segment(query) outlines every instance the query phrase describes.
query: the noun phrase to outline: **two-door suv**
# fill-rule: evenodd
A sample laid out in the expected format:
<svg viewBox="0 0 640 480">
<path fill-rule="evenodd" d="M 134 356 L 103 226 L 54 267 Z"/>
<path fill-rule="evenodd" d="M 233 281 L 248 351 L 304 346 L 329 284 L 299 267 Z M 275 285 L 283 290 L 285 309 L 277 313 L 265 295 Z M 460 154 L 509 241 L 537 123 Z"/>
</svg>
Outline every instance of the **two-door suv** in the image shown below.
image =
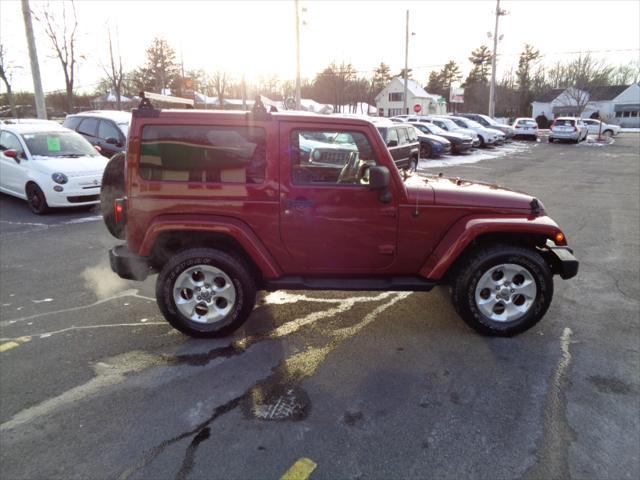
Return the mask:
<svg viewBox="0 0 640 480">
<path fill-rule="evenodd" d="M 458 179 L 401 175 L 374 123 L 361 119 L 298 113 L 267 113 L 260 105 L 251 112 L 227 112 L 184 110 L 156 110 L 148 103 L 133 111 L 126 155 L 113 157 L 103 177 L 103 202 L 108 230 L 127 242 L 110 250 L 111 268 L 123 278 L 141 280 L 157 272 L 156 295 L 159 308 L 172 326 L 191 336 L 209 337 L 226 334 L 238 328 L 253 311 L 257 291 L 282 289 L 428 291 L 438 284 L 450 285 L 455 309 L 470 326 L 485 334 L 512 335 L 527 329 L 539 321 L 549 307 L 553 292 L 553 274 L 569 279 L 577 274 L 578 264 L 557 224 L 546 215 L 542 203 L 532 196 L 493 185 Z"/>
</svg>

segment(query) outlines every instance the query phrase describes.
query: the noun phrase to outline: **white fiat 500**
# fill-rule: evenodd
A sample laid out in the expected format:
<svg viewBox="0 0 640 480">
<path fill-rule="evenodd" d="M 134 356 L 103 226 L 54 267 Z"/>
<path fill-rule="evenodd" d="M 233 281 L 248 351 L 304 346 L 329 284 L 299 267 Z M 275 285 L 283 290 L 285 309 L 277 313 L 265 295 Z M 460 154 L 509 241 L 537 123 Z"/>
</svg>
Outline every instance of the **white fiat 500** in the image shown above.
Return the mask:
<svg viewBox="0 0 640 480">
<path fill-rule="evenodd" d="M 102 175 L 108 161 L 85 139 L 74 131 L 52 123 L 20 123 L 0 126 L 0 191 L 27 200 L 32 212 L 36 214 L 43 214 L 51 207 L 66 207 L 99 204 Z"/>
</svg>

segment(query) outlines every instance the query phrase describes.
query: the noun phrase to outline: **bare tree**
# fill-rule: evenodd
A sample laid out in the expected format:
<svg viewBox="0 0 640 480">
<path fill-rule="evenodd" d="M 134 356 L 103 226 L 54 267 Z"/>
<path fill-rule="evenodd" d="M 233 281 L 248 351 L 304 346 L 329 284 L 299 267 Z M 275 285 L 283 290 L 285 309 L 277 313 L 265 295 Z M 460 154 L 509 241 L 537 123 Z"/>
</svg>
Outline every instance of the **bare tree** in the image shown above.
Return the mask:
<svg viewBox="0 0 640 480">
<path fill-rule="evenodd" d="M 35 18 L 43 25 L 47 36 L 50 40 L 63 69 L 65 79 L 67 102 L 67 109 L 68 113 L 72 113 L 73 109 L 73 91 L 77 64 L 76 49 L 76 36 L 78 24 L 74 1 L 71 0 L 71 15 L 67 14 L 67 1 L 62 1 L 62 18 L 57 17 L 53 12 L 48 3 L 38 15 L 34 14 Z"/>
<path fill-rule="evenodd" d="M 10 67 L 7 61 L 5 56 L 6 52 L 4 45 L 0 44 L 0 77 L 3 81 L 6 87 L 8 100 L 10 105 L 12 115 L 15 119 L 17 116 L 16 105 L 14 96 L 12 91 L 10 79 L 11 75 L 9 71 Z"/>
<path fill-rule="evenodd" d="M 122 59 L 118 48 L 118 55 L 117 62 L 114 57 L 111 33 L 111 29 L 108 29 L 108 37 L 110 61 L 109 69 L 103 66 L 103 69 L 110 83 L 110 87 L 114 93 L 116 98 L 116 107 L 119 111 L 121 108 L 121 99 L 123 86 L 124 76 L 122 64 Z"/>
<path fill-rule="evenodd" d="M 221 71 L 217 71 L 211 76 L 210 85 L 212 92 L 218 97 L 218 101 L 220 108 L 224 109 L 224 101 L 229 80 L 230 80 L 226 72 Z"/>
<path fill-rule="evenodd" d="M 603 85 L 609 85 L 614 68 L 605 62 L 596 60 L 588 54 L 582 55 L 570 62 L 565 64 L 557 64 L 550 70 L 550 77 L 556 84 L 555 86 L 561 88 L 567 88 L 559 98 L 561 105 L 573 108 L 576 116 L 580 116 L 585 109 L 590 100 L 592 90 Z"/>
</svg>

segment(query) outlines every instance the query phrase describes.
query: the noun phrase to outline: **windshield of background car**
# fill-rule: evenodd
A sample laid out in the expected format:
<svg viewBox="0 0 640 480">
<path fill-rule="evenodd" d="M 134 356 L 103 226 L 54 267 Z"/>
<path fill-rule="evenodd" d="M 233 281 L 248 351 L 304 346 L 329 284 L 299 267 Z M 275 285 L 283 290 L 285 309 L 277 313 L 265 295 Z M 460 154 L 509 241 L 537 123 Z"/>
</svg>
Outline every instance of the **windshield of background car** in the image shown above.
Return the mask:
<svg viewBox="0 0 640 480">
<path fill-rule="evenodd" d="M 466 119 L 466 124 L 471 127 L 474 128 L 483 128 L 483 126 L 479 123 L 472 120 Z"/>
<path fill-rule="evenodd" d="M 26 144 L 29 151 L 33 156 L 54 157 L 70 157 L 93 156 L 100 156 L 95 149 L 90 143 L 77 133 L 69 131 L 54 131 L 51 132 L 24 133 L 21 135 Z"/>
<path fill-rule="evenodd" d="M 573 126 L 575 125 L 575 121 L 570 119 L 560 119 L 555 121 L 555 125 L 553 126 Z"/>
<path fill-rule="evenodd" d="M 124 122 L 122 123 L 117 123 L 118 126 L 122 133 L 124 134 L 125 138 L 128 138 L 129 124 L 130 123 Z"/>
<path fill-rule="evenodd" d="M 517 125 L 524 126 L 537 126 L 537 123 L 533 120 L 519 120 L 517 124 Z"/>
<path fill-rule="evenodd" d="M 486 116 L 482 116 L 481 118 L 483 118 L 488 124 L 493 125 L 500 125 L 497 121 L 490 117 Z"/>
<path fill-rule="evenodd" d="M 428 129 L 430 134 L 431 133 L 437 135 L 447 134 L 447 131 L 434 124 L 429 124 L 429 125 L 425 127 Z"/>
</svg>

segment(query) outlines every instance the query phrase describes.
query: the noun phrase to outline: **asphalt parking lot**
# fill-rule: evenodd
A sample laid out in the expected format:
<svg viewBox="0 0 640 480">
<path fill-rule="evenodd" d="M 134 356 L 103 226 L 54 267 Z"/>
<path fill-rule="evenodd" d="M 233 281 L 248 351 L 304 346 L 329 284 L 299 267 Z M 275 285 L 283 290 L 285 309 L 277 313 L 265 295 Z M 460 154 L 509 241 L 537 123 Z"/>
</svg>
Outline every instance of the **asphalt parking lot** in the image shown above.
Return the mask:
<svg viewBox="0 0 640 480">
<path fill-rule="evenodd" d="M 536 195 L 565 232 L 581 263 L 579 276 L 566 282 L 557 278 L 553 305 L 538 327 L 512 339 L 480 337 L 455 316 L 446 287 L 427 293 L 277 292 L 264 296 L 245 327 L 230 339 L 192 340 L 171 329 L 163 320 L 153 298 L 155 276 L 142 283 L 122 281 L 108 270 L 107 249 L 117 243 L 106 231 L 96 210 L 57 211 L 45 217 L 32 216 L 24 202 L 0 194 L 0 477 L 4 479 L 74 478 L 111 479 L 280 478 L 299 458 L 309 458 L 318 465 L 310 478 L 544 478 L 636 479 L 640 474 L 640 134 L 624 133 L 608 146 L 517 142 L 494 157 L 444 163 L 421 160 L 420 171 L 495 182 Z"/>
</svg>

